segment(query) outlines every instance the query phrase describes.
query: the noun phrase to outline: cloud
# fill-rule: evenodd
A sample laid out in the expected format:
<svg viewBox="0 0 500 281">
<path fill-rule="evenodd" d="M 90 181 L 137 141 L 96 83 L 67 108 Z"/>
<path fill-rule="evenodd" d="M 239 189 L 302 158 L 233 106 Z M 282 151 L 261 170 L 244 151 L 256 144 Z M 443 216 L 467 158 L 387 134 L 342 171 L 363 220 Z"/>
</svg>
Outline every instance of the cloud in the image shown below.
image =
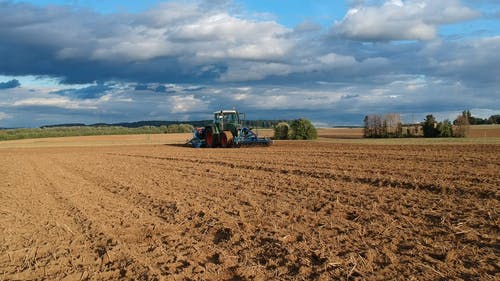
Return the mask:
<svg viewBox="0 0 500 281">
<path fill-rule="evenodd" d="M 191 113 L 208 111 L 208 103 L 202 99 L 199 98 L 194 95 L 184 95 L 182 96 L 173 96 L 169 98 L 169 103 L 173 105 L 170 109 L 170 113 L 176 114 L 181 113 Z"/>
<path fill-rule="evenodd" d="M 430 73 L 434 76 L 453 81 L 460 81 L 460 83 L 465 83 L 471 86 L 479 87 L 497 85 L 500 74 L 500 55 L 498 55 L 496 50 L 500 49 L 500 36 L 494 37 L 475 39 L 468 39 L 458 42 L 437 41 L 427 45 L 419 51 L 418 57 L 427 60 L 426 67 L 426 72 Z"/>
<path fill-rule="evenodd" d="M 62 77 L 64 83 L 91 83 L 97 80 L 123 79 L 130 80 L 141 80 L 145 82 L 182 82 L 197 81 L 216 78 L 223 71 L 228 60 L 283 60 L 295 43 L 285 36 L 290 31 L 275 22 L 269 21 L 261 22 L 237 17 L 222 9 L 225 5 L 208 1 L 197 4 L 170 2 L 159 4 L 155 8 L 139 14 L 119 14 L 103 15 L 87 10 L 56 6 L 38 7 L 27 4 L 8 2 L 0 2 L 0 67 L 6 75 L 48 75 Z"/>
<path fill-rule="evenodd" d="M 87 123 L 132 121 L 143 120 L 203 120 L 211 118 L 210 113 L 220 109 L 236 107 L 242 112 L 246 112 L 249 119 L 265 119 L 306 117 L 316 122 L 326 123 L 330 125 L 353 125 L 360 124 L 364 115 L 372 113 L 400 112 L 408 123 L 412 115 L 419 120 L 428 113 L 453 112 L 457 114 L 465 108 L 485 109 L 481 112 L 499 111 L 498 107 L 492 106 L 492 99 L 499 98 L 494 84 L 478 93 L 475 88 L 465 84 L 457 83 L 453 84 L 438 78 L 431 78 L 419 75 L 405 75 L 395 76 L 379 77 L 379 81 L 376 85 L 368 81 L 364 83 L 353 84 L 322 82 L 306 88 L 295 85 L 281 86 L 256 85 L 243 87 L 226 85 L 167 85 L 177 92 L 167 95 L 160 95 L 152 90 L 138 92 L 127 83 L 115 85 L 115 89 L 97 99 L 81 99 L 69 96 L 56 96 L 52 93 L 30 92 L 20 88 L 10 90 L 19 93 L 0 93 L 0 101 L 4 96 L 13 97 L 21 96 L 12 102 L 0 103 L 0 112 L 23 117 L 3 120 L 13 122 L 2 126 L 14 127 L 19 126 L 20 120 L 32 126 L 59 123 L 63 120 Z M 492 95 L 482 95 L 483 91 Z M 154 89 L 155 85 L 147 86 Z"/>
<path fill-rule="evenodd" d="M 239 82 L 246 81 L 261 80 L 267 77 L 272 75 L 281 76 L 285 76 L 293 71 L 290 65 L 282 63 L 264 62 L 236 62 L 228 65 L 228 69 L 219 79 L 219 81 L 224 82 Z"/>
<path fill-rule="evenodd" d="M 174 86 L 173 85 L 155 84 L 157 83 L 152 84 L 143 83 L 133 86 L 134 90 L 139 91 L 153 91 L 159 93 L 175 93 L 176 91 Z"/>
<path fill-rule="evenodd" d="M 437 30 L 440 25 L 454 23 L 474 19 L 479 17 L 480 13 L 470 8 L 461 5 L 460 1 L 456 0 L 444 0 L 440 1 L 424 0 L 409 0 L 405 1 L 399 0 L 389 0 L 380 5 L 369 6 L 363 5 L 357 5 L 349 10 L 343 20 L 335 23 L 333 27 L 334 34 L 357 40 L 368 41 L 414 40 L 430 40 L 436 38 L 437 34 Z"/>
<path fill-rule="evenodd" d="M 0 90 L 4 89 L 8 89 L 15 88 L 21 86 L 20 82 L 16 79 L 12 79 L 12 80 L 5 82 L 0 82 Z"/>
<path fill-rule="evenodd" d="M 0 112 L 0 120 L 2 120 L 12 118 L 12 116 L 6 113 L 2 112 Z"/>
<path fill-rule="evenodd" d="M 440 37 L 438 30 L 443 25 L 462 22 L 479 16 L 478 12 L 454 0 L 432 1 L 349 1 L 352 5 L 348 13 L 330 29 L 317 25 L 311 20 L 291 29 L 280 24 L 271 17 L 256 18 L 234 8 L 234 1 L 170 1 L 161 3 L 149 10 L 132 14 L 100 14 L 90 10 L 56 6 L 37 6 L 10 1 L 0 1 L 0 73 L 6 84 L 18 79 L 22 85 L 4 88 L 0 93 L 0 111 L 16 118 L 2 120 L 2 126 L 41 125 L 61 121 L 90 123 L 147 120 L 198 120 L 211 118 L 210 112 L 235 106 L 248 113 L 249 118 L 288 118 L 307 117 L 317 122 L 333 124 L 359 124 L 366 113 L 400 112 L 407 115 L 437 112 L 459 112 L 466 108 L 475 108 L 487 113 L 500 110 L 494 101 L 500 99 L 498 78 L 500 74 L 500 37 L 467 33 L 457 38 Z M 39 86 L 22 79 L 23 75 L 47 77 L 62 83 Z M 464 3 L 476 8 L 471 0 Z"/>
<path fill-rule="evenodd" d="M 27 107 L 31 108 L 40 107 L 53 107 L 67 109 L 96 109 L 94 103 L 82 102 L 75 101 L 70 99 L 66 97 L 58 97 L 56 98 L 31 98 L 27 99 L 19 100 L 13 103 L 12 107 Z"/>
<path fill-rule="evenodd" d="M 52 92 L 52 93 L 57 95 L 70 97 L 80 99 L 94 99 L 99 98 L 105 95 L 109 91 L 113 89 L 113 85 L 100 83 L 95 85 L 90 86 L 78 89 L 66 89 L 58 91 Z"/>
<path fill-rule="evenodd" d="M 167 91 L 167 87 L 163 85 L 161 85 L 157 86 L 154 90 L 156 92 L 165 92 Z"/>
<path fill-rule="evenodd" d="M 0 2 L 0 68 L 4 75 L 39 75 L 59 77 L 62 83 L 93 83 L 97 81 L 127 81 L 138 84 L 137 90 L 142 89 L 140 85 L 150 83 L 224 83 L 264 81 L 271 83 L 302 83 L 306 81 L 328 80 L 332 81 L 349 80 L 388 73 L 412 70 L 415 57 L 411 52 L 418 52 L 422 45 L 378 45 L 368 46 L 340 38 L 327 38 L 318 27 L 305 23 L 292 31 L 275 22 L 267 20 L 261 21 L 231 14 L 230 2 L 168 2 L 159 4 L 154 8 L 138 14 L 99 14 L 86 10 L 55 6 L 41 7 L 10 2 Z M 378 40 L 425 39 L 435 38 L 435 31 L 438 24 L 455 22 L 473 17 L 477 14 L 471 9 L 460 5 L 457 0 L 439 1 L 390 1 L 378 6 L 364 6 L 359 3 L 347 13 L 343 21 L 336 24 L 333 31 L 349 38 Z M 82 98 L 93 98 L 91 89 L 72 92 Z M 402 58 L 398 62 L 391 58 Z M 69 94 L 69 90 L 60 94 Z"/>
<path fill-rule="evenodd" d="M 146 90 L 150 90 L 149 86 L 145 84 L 138 84 L 133 88 L 138 91 Z"/>
</svg>

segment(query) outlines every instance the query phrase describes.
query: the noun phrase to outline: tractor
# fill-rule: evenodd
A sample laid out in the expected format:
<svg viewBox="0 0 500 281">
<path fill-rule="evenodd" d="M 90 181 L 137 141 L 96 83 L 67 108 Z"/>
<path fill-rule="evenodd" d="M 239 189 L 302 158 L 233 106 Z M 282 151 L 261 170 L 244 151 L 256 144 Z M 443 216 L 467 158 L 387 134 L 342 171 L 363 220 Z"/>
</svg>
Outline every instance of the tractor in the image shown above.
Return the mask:
<svg viewBox="0 0 500 281">
<path fill-rule="evenodd" d="M 193 132 L 193 138 L 186 143 L 195 148 L 205 147 L 209 148 L 218 147 L 226 148 L 233 147 L 237 147 L 249 145 L 271 145 L 273 141 L 267 137 L 258 137 L 256 133 L 250 128 L 241 125 L 245 115 L 233 109 L 234 110 L 222 110 L 214 112 L 213 124 L 204 127 L 196 128 Z"/>
</svg>

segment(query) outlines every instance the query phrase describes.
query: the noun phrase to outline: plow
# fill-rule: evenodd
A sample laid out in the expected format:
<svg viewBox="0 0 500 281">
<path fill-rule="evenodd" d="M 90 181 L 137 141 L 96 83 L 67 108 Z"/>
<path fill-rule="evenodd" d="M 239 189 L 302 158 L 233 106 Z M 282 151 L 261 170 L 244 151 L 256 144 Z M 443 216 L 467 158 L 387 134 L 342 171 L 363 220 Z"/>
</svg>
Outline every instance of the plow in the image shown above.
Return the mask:
<svg viewBox="0 0 500 281">
<path fill-rule="evenodd" d="M 193 137 L 187 141 L 187 144 L 195 148 L 209 148 L 220 147 L 224 148 L 248 146 L 270 146 L 273 142 L 269 137 L 259 137 L 255 131 L 251 128 L 243 126 L 244 115 L 235 110 L 221 110 L 214 112 L 213 124 L 203 127 L 195 128 L 193 132 Z"/>
</svg>

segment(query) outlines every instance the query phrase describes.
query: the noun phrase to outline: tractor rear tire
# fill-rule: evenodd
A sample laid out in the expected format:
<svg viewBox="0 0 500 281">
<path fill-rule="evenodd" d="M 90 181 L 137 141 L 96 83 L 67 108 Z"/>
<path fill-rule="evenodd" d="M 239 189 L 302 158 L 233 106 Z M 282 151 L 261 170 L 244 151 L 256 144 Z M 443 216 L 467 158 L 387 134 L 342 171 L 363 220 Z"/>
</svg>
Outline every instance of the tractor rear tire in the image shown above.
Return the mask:
<svg viewBox="0 0 500 281">
<path fill-rule="evenodd" d="M 229 131 L 225 131 L 221 134 L 220 139 L 220 143 L 222 148 L 229 148 L 233 146 L 234 141 L 233 134 Z"/>
<path fill-rule="evenodd" d="M 216 139 L 214 135 L 214 132 L 213 127 L 209 126 L 210 127 L 206 127 L 205 132 L 205 139 L 206 147 L 209 148 L 215 147 L 216 143 Z"/>
<path fill-rule="evenodd" d="M 209 148 L 215 148 L 220 146 L 220 135 L 221 134 L 217 133 L 216 127 L 212 126 L 207 126 L 205 130 L 205 139 L 206 147 Z"/>
</svg>

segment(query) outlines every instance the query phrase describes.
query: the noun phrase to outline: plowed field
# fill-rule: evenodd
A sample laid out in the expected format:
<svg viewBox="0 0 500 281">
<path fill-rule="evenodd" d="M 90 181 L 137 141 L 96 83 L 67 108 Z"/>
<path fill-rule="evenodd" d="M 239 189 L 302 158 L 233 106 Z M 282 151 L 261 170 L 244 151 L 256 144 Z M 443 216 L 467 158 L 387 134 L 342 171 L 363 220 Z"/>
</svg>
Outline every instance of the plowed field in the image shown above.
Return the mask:
<svg viewBox="0 0 500 281">
<path fill-rule="evenodd" d="M 151 144 L 106 146 L 6 148 L 0 150 L 0 279 L 5 280 L 359 280 L 500 280 L 500 177 L 500 145 L 374 145 L 347 143 L 282 141 L 270 147 L 230 149 L 194 149 L 172 144 Z"/>
</svg>

